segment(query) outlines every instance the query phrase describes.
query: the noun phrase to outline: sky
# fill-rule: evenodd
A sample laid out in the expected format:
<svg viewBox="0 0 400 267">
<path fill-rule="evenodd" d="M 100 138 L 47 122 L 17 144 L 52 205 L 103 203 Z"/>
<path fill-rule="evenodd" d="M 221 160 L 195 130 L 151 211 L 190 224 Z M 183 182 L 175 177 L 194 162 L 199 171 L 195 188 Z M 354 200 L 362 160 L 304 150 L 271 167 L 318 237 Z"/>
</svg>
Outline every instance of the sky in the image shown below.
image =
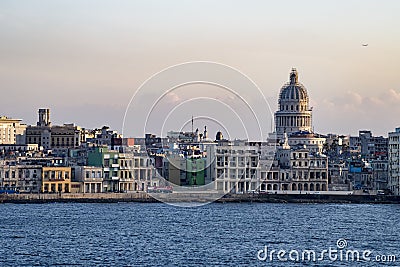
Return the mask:
<svg viewBox="0 0 400 267">
<path fill-rule="evenodd" d="M 37 1 L 12 1 L 2 0 L 0 6 L 0 115 L 22 119 L 25 124 L 36 124 L 37 110 L 43 107 L 50 107 L 52 124 L 74 123 L 85 128 L 99 128 L 104 125 L 123 132 L 125 136 L 142 136 L 144 131 L 162 132 L 190 128 L 191 116 L 195 117 L 195 128 L 202 129 L 208 122 L 210 135 L 220 130 L 231 138 L 243 138 L 246 131 L 255 132 L 259 128 L 245 125 L 253 117 L 238 118 L 245 110 L 243 103 L 248 103 L 256 114 L 264 134 L 270 128 L 271 114 L 260 101 L 264 96 L 273 111 L 277 110 L 277 100 L 280 88 L 288 81 L 291 67 L 297 68 L 300 82 L 307 88 L 313 108 L 313 123 L 315 132 L 324 133 L 357 134 L 358 130 L 369 129 L 376 135 L 385 135 L 400 125 L 400 89 L 398 67 L 400 60 L 400 32 L 399 1 L 213 1 L 148 1 L 63 1 L 59 0 Z M 169 83 L 146 87 L 146 81 L 155 74 L 175 65 L 194 61 L 216 62 L 230 70 L 236 70 L 234 77 L 242 75 L 255 83 L 262 93 L 239 82 L 235 84 L 240 97 L 213 85 L 189 85 L 165 95 L 158 112 L 152 116 L 152 125 L 164 125 L 164 130 L 143 126 L 154 100 L 173 86 L 173 79 L 182 77 L 182 73 L 171 73 Z M 208 73 L 197 70 L 191 77 L 196 80 L 199 72 L 199 77 Z M 237 78 L 225 77 L 227 83 Z M 142 87 L 142 93 L 131 99 Z"/>
</svg>

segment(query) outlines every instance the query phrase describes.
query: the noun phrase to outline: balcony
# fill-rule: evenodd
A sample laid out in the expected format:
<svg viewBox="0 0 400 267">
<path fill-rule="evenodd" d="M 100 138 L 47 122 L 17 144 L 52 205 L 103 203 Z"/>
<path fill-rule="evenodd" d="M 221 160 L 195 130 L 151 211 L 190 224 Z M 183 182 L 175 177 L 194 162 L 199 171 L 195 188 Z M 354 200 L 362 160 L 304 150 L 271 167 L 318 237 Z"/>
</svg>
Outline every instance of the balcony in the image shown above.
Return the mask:
<svg viewBox="0 0 400 267">
<path fill-rule="evenodd" d="M 112 164 L 111 167 L 114 168 L 119 168 L 119 164 Z"/>
</svg>

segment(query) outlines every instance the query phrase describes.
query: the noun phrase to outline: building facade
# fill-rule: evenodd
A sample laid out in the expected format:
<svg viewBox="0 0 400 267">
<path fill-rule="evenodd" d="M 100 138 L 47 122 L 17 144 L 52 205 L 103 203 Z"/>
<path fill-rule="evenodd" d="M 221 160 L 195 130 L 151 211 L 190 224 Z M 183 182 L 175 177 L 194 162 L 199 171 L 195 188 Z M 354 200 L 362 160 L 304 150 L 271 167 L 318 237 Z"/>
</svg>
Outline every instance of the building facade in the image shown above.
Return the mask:
<svg viewBox="0 0 400 267">
<path fill-rule="evenodd" d="M 42 167 L 42 192 L 47 193 L 71 193 L 71 167 L 59 167 L 51 166 L 49 167 Z"/>
<path fill-rule="evenodd" d="M 124 192 L 141 191 L 147 191 L 147 187 L 156 186 L 159 184 L 154 184 L 153 179 L 154 173 L 154 169 L 152 165 L 151 161 L 146 154 L 121 153 L 119 156 L 119 185 L 119 190 Z"/>
<path fill-rule="evenodd" d="M 5 116 L 1 116 L 0 119 L 0 144 L 24 144 L 24 136 L 27 125 L 21 124 L 21 120 L 19 119 L 12 119 Z"/>
<path fill-rule="evenodd" d="M 72 179 L 75 184 L 79 185 L 78 192 L 87 193 L 99 193 L 103 192 L 103 167 L 85 166 L 74 166 L 73 169 L 73 179 Z"/>
<path fill-rule="evenodd" d="M 394 132 L 390 132 L 389 135 L 389 139 L 388 144 L 389 142 L 388 159 L 388 189 L 393 193 L 396 195 L 400 195 L 400 128 L 396 128 Z"/>
<path fill-rule="evenodd" d="M 83 130 L 78 126 L 73 125 L 75 124 L 66 124 L 59 126 L 52 126 L 50 120 L 50 109 L 39 109 L 39 119 L 36 126 L 28 126 L 26 129 L 26 142 L 29 144 L 37 144 L 47 150 L 54 148 L 76 148 L 80 146 L 84 138 Z"/>
<path fill-rule="evenodd" d="M 215 147 L 215 152 L 214 156 L 215 160 L 215 164 L 214 173 L 216 190 L 221 191 L 225 193 L 229 192 L 234 193 L 245 193 L 253 190 L 257 190 L 258 186 L 258 180 L 257 173 L 259 170 L 259 154 L 260 148 L 255 146 L 251 146 L 244 144 L 222 144 Z"/>
<path fill-rule="evenodd" d="M 0 187 L 4 189 L 9 189 L 17 191 L 21 193 L 39 193 L 41 190 L 41 173 L 42 167 L 35 165 L 25 165 L 9 164 L 4 162 L 0 164 Z"/>
</svg>

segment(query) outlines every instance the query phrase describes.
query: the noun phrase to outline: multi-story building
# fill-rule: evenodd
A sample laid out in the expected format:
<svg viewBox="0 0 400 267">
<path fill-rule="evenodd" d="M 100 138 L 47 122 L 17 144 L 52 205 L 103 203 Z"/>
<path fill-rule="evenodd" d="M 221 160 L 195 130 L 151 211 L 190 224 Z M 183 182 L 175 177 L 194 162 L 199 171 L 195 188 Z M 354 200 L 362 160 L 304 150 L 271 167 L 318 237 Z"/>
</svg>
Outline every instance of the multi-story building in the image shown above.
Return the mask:
<svg viewBox="0 0 400 267">
<path fill-rule="evenodd" d="M 386 190 L 388 186 L 388 161 L 387 159 L 383 159 L 381 160 L 377 159 L 371 161 L 371 165 L 373 174 L 373 189 L 378 190 Z"/>
<path fill-rule="evenodd" d="M 278 148 L 277 155 L 277 162 L 273 163 L 270 170 L 263 168 L 261 171 L 261 176 L 262 180 L 260 189 L 271 190 L 294 191 L 328 191 L 328 159 L 324 154 L 310 152 L 310 150 L 302 147 L 290 147 L 286 144 L 282 147 Z"/>
<path fill-rule="evenodd" d="M 21 120 L 19 119 L 12 119 L 5 116 L 1 116 L 0 119 L 0 144 L 24 144 L 25 142 L 24 137 L 25 131 L 27 126 L 25 124 L 21 124 Z"/>
<path fill-rule="evenodd" d="M 272 163 L 268 160 L 263 159 L 265 160 L 260 160 L 260 171 L 258 172 L 258 176 L 259 184 L 257 188 L 258 188 L 260 192 L 275 191 L 281 190 L 282 186 L 281 185 L 280 167 L 278 161 L 274 160 Z"/>
<path fill-rule="evenodd" d="M 207 159 L 199 155 L 195 156 L 190 156 L 186 157 L 181 154 L 170 154 L 163 158 L 163 170 L 164 178 L 173 184 L 182 186 L 186 185 L 193 186 L 198 186 L 205 185 L 205 179 L 207 175 L 208 168 L 207 163 Z"/>
<path fill-rule="evenodd" d="M 258 180 L 257 173 L 260 168 L 259 162 L 260 156 L 260 147 L 247 145 L 245 142 L 240 143 L 236 142 L 230 142 L 226 144 L 223 143 L 211 148 L 215 149 L 213 155 L 209 155 L 215 159 L 214 173 L 216 190 L 221 191 L 225 193 L 229 192 L 238 193 L 248 192 L 253 190 L 257 190 L 258 184 Z"/>
<path fill-rule="evenodd" d="M 119 170 L 119 152 L 114 150 L 110 150 L 105 146 L 102 147 L 93 147 L 88 153 L 88 166 L 94 166 L 103 168 L 104 181 L 103 182 L 103 190 L 107 192 L 116 192 L 120 191 L 119 186 L 119 178 L 118 174 Z"/>
<path fill-rule="evenodd" d="M 146 154 L 121 153 L 119 156 L 119 164 L 120 168 L 118 178 L 119 176 L 119 191 L 125 191 L 123 192 L 134 191 L 146 191 L 148 187 L 153 186 L 159 185 L 153 181 L 154 171 L 151 161 Z"/>
<path fill-rule="evenodd" d="M 42 166 L 36 165 L 17 165 L 18 171 L 17 175 L 18 177 L 17 189 L 22 193 L 39 193 L 41 190 L 41 178 Z"/>
<path fill-rule="evenodd" d="M 80 127 L 73 124 L 65 124 L 61 126 L 52 126 L 50 120 L 50 109 L 39 109 L 39 120 L 36 126 L 28 126 L 26 129 L 26 142 L 30 144 L 37 144 L 47 150 L 54 148 L 75 148 L 80 146 L 84 138 L 84 136 Z"/>
<path fill-rule="evenodd" d="M 348 168 L 346 162 L 341 162 L 343 163 L 338 163 L 330 164 L 328 168 L 328 177 L 329 191 L 347 191 L 352 190 L 352 184 L 348 178 Z"/>
<path fill-rule="evenodd" d="M 361 156 L 364 158 L 368 159 L 387 158 L 388 144 L 388 139 L 382 136 L 372 136 L 372 135 L 371 131 L 366 131 L 364 132 L 360 131 L 361 151 Z"/>
<path fill-rule="evenodd" d="M 359 153 L 363 159 L 371 160 L 374 159 L 382 159 L 387 158 L 388 148 L 388 139 L 382 136 L 373 136 L 371 131 L 367 130 L 359 130 L 359 136 L 350 136 L 350 150 L 355 153 Z"/>
<path fill-rule="evenodd" d="M 42 193 L 71 193 L 71 167 L 60 167 L 50 166 L 48 167 L 42 167 Z"/>
<path fill-rule="evenodd" d="M 357 159 L 349 162 L 349 169 L 348 178 L 351 182 L 352 183 L 355 190 L 364 189 L 372 190 L 374 185 L 373 178 L 373 170 L 370 164 L 363 160 Z"/>
<path fill-rule="evenodd" d="M 125 144 L 123 143 L 126 143 L 126 145 L 131 145 L 133 141 L 131 140 L 122 140 L 122 135 L 117 132 L 116 130 L 111 130 L 108 126 L 104 126 L 100 129 L 88 130 L 84 130 L 85 134 L 85 138 L 84 139 L 89 143 L 91 143 L 100 146 L 107 146 L 111 148 L 112 149 L 114 149 L 113 145 L 117 146 L 121 146 Z M 115 145 L 114 143 L 114 139 L 117 139 Z"/>
<path fill-rule="evenodd" d="M 179 185 L 177 186 L 186 185 L 186 159 L 183 155 L 175 154 L 170 154 L 163 158 L 163 169 L 162 173 L 164 178 L 168 181 L 174 185 Z"/>
<path fill-rule="evenodd" d="M 11 162 L 4 161 L 0 162 L 0 187 L 9 189 L 14 190 L 18 190 L 18 168 L 15 164 L 15 162 Z"/>
<path fill-rule="evenodd" d="M 99 193 L 103 192 L 103 168 L 101 167 L 87 166 L 76 166 L 72 168 L 73 170 L 73 174 L 72 181 L 80 184 L 79 191 L 79 192 L 86 193 Z"/>
<path fill-rule="evenodd" d="M 388 189 L 393 193 L 396 195 L 400 195 L 400 127 L 396 128 L 394 132 L 390 132 L 389 134 L 389 138 L 388 145 L 389 143 L 388 158 Z"/>
<path fill-rule="evenodd" d="M 297 146 L 301 146 L 310 150 L 310 152 L 318 153 L 322 153 L 326 138 L 319 134 L 317 134 L 309 132 L 294 132 L 296 133 L 291 133 L 289 137 L 288 138 L 288 142 L 289 146 L 293 147 Z"/>
</svg>

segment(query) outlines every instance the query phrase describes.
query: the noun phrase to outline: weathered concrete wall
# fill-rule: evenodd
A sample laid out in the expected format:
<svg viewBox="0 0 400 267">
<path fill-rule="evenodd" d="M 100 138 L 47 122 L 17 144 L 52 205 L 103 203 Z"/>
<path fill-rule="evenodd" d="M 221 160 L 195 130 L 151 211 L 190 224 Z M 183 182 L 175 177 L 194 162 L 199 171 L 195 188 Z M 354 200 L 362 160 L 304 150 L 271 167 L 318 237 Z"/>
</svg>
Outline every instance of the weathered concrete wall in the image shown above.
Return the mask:
<svg viewBox="0 0 400 267">
<path fill-rule="evenodd" d="M 36 203 L 59 202 L 128 202 L 132 201 L 145 202 L 154 202 L 154 199 L 149 196 L 143 192 L 138 192 L 136 193 L 75 193 L 53 194 L 22 194 L 4 195 L 0 195 L 0 202 L 17 203 Z"/>
<path fill-rule="evenodd" d="M 167 202 L 213 202 L 216 198 L 216 202 L 255 202 L 278 203 L 347 203 L 394 204 L 400 204 L 400 196 L 376 195 L 340 195 L 334 194 L 330 195 L 326 194 L 243 194 L 230 194 L 223 196 L 210 193 L 182 193 L 158 194 L 155 198 L 143 192 L 135 193 L 88 193 L 42 194 L 30 194 L 0 195 L 0 203 L 38 203 L 61 202 L 111 202 L 159 202 L 163 200 Z"/>
</svg>

